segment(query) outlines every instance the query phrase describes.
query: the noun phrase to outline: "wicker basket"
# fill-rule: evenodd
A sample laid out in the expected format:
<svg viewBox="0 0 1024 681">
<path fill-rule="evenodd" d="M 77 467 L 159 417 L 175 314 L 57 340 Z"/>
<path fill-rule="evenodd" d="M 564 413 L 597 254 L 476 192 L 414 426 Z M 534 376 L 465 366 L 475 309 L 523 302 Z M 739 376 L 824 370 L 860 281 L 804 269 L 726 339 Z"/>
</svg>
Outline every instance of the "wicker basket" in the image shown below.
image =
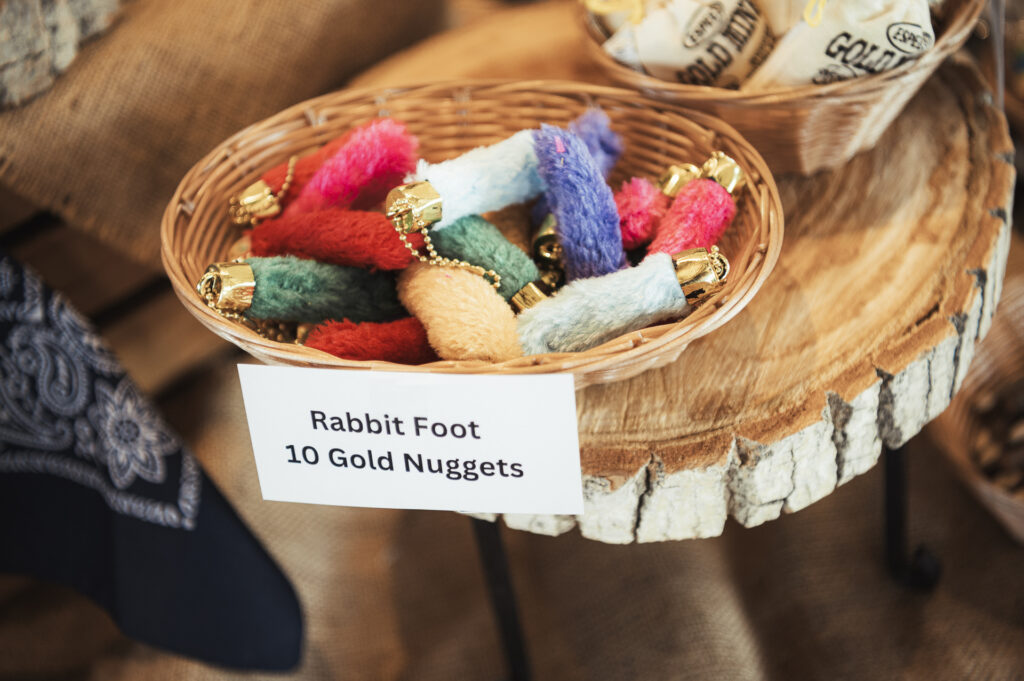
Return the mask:
<svg viewBox="0 0 1024 681">
<path fill-rule="evenodd" d="M 1014 496 L 985 477 L 969 454 L 979 426 L 973 407 L 981 394 L 995 394 L 1024 380 L 1024 272 L 1018 272 L 1006 279 L 998 311 L 988 335 L 978 349 L 961 390 L 952 401 L 948 409 L 928 427 L 932 438 L 941 445 L 962 479 L 977 498 L 1020 544 L 1024 545 L 1024 499 Z"/>
<path fill-rule="evenodd" d="M 774 267 L 782 245 L 783 215 L 777 188 L 762 158 L 736 131 L 715 118 L 643 97 L 632 91 L 566 82 L 482 82 L 476 81 L 392 89 L 344 90 L 304 102 L 247 128 L 222 143 L 186 174 L 165 212 L 161 228 L 163 262 L 176 292 L 188 310 L 210 329 L 267 363 L 360 369 L 509 374 L 572 372 L 578 387 L 623 379 L 671 362 L 694 340 L 725 324 L 751 300 Z M 418 367 L 385 362 L 344 360 L 304 346 L 276 343 L 222 317 L 205 305 L 193 288 L 208 264 L 224 259 L 239 230 L 228 220 L 228 197 L 258 178 L 262 172 L 296 154 L 306 154 L 353 126 L 382 115 L 401 119 L 420 140 L 422 157 L 438 162 L 480 145 L 494 143 L 523 128 L 537 127 L 542 122 L 564 125 L 591 105 L 601 105 L 624 140 L 625 152 L 614 171 L 613 183 L 637 174 L 654 178 L 670 163 L 701 160 L 718 148 L 736 159 L 748 175 L 748 188 L 743 191 L 736 219 L 720 244 L 732 264 L 726 286 L 682 321 L 633 332 L 585 352 L 535 355 L 499 363 L 476 361 L 440 361 Z"/>
<path fill-rule="evenodd" d="M 792 172 L 807 174 L 840 165 L 858 153 L 871 148 L 912 97 L 945 58 L 957 50 L 966 40 L 985 5 L 985 0 L 948 0 L 943 23 L 936 26 L 936 44 L 918 60 L 884 73 L 830 84 L 777 88 L 753 92 L 671 83 L 636 71 L 615 61 L 602 48 L 592 27 L 587 30 L 586 50 L 613 82 L 642 92 L 646 95 L 710 113 L 733 125 L 764 157 L 772 171 L 778 174 Z"/>
</svg>

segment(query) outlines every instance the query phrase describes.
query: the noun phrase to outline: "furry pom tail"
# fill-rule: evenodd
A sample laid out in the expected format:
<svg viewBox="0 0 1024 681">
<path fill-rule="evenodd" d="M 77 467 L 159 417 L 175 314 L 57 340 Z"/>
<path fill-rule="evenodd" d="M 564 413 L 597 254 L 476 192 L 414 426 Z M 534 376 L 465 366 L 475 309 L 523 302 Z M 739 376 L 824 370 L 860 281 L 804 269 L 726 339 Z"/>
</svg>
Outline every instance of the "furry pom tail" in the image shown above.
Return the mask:
<svg viewBox="0 0 1024 681">
<path fill-rule="evenodd" d="M 442 359 L 501 361 L 523 355 L 516 334 L 516 321 L 511 309 L 484 278 L 463 269 L 425 265 L 417 262 L 402 272 L 398 280 L 399 297 L 408 310 L 422 322 L 431 345 Z"/>
<path fill-rule="evenodd" d="M 658 226 L 654 239 L 648 249 L 648 253 L 663 253 L 674 254 L 684 250 L 701 247 L 708 248 L 717 243 L 736 214 L 736 204 L 726 189 L 713 180 L 699 179 L 688 183 L 681 189 Z"/>
<path fill-rule="evenodd" d="M 287 191 L 284 196 L 280 196 L 280 190 L 287 179 L 290 162 L 286 160 L 263 174 L 261 178 L 278 197 L 279 204 L 284 207 L 301 194 L 303 190 L 323 163 L 337 152 L 345 143 L 352 131 L 332 140 L 316 151 L 297 159 L 292 174 L 292 180 Z"/>
<path fill-rule="evenodd" d="M 647 244 L 652 238 L 658 225 L 669 206 L 670 199 L 646 178 L 635 178 L 623 183 L 621 189 L 615 196 L 615 202 L 620 218 L 620 227 L 624 249 L 631 250 Z"/>
<path fill-rule="evenodd" d="M 344 359 L 389 361 L 404 364 L 423 364 L 438 359 L 428 342 L 425 329 L 416 318 L 408 317 L 394 321 L 379 323 L 369 322 L 357 323 L 347 320 L 325 322 L 312 329 L 304 345 Z"/>
<path fill-rule="evenodd" d="M 540 274 L 536 265 L 527 254 L 507 240 L 495 226 L 481 217 L 473 215 L 462 218 L 446 229 L 438 231 L 432 236 L 433 245 L 442 256 L 458 259 L 497 272 L 501 277 L 498 293 L 507 301 L 525 285 L 539 278 Z"/>
<path fill-rule="evenodd" d="M 383 200 L 388 191 L 402 182 L 405 175 L 414 169 L 417 158 L 418 140 L 408 132 L 404 124 L 389 118 L 381 118 L 372 121 L 352 131 L 335 154 L 324 162 L 299 195 L 286 209 L 286 215 L 319 210 L 332 206 L 347 207 L 370 207 Z"/>
<path fill-rule="evenodd" d="M 587 110 L 569 124 L 569 130 L 578 136 L 584 143 L 597 164 L 603 176 L 607 178 L 621 154 L 623 147 L 621 139 L 610 127 L 610 122 L 606 114 L 599 108 L 595 107 Z M 535 204 L 531 212 L 533 223 L 539 226 L 551 211 L 546 198 L 542 196 Z"/>
<path fill-rule="evenodd" d="M 433 226 L 434 230 L 444 229 L 460 218 L 473 214 L 481 214 L 535 198 L 543 191 L 544 185 L 537 173 L 537 162 L 530 130 L 523 130 L 493 145 L 473 149 L 456 158 L 435 164 L 421 160 L 411 181 L 429 181 L 443 199 L 443 219 Z"/>
<path fill-rule="evenodd" d="M 594 107 L 586 111 L 569 124 L 569 130 L 578 136 L 584 143 L 594 159 L 603 176 L 607 178 L 622 152 L 623 144 L 618 134 L 611 130 L 609 117 L 599 108 Z"/>
<path fill-rule="evenodd" d="M 538 170 L 547 187 L 546 198 L 556 218 L 567 281 L 612 273 L 626 265 L 617 211 L 612 191 L 605 182 L 598 166 L 581 139 L 574 134 L 553 126 L 543 125 L 541 129 L 533 132 L 535 149 L 538 159 Z"/>
<path fill-rule="evenodd" d="M 529 355 L 552 352 L 577 352 L 587 350 L 629 332 L 643 328 L 659 321 L 682 316 L 688 312 L 689 306 L 676 278 L 671 256 L 659 254 L 646 258 L 640 265 L 604 276 L 576 281 L 565 286 L 553 297 L 544 300 L 520 314 L 517 320 L 517 330 L 524 353 Z"/>
<path fill-rule="evenodd" d="M 252 230 L 251 239 L 252 253 L 257 256 L 291 255 L 333 264 L 374 269 L 392 270 L 405 268 L 414 260 L 414 256 L 404 245 L 390 221 L 382 213 L 337 209 L 285 215 L 262 223 Z M 417 249 L 423 245 L 422 236 L 416 232 L 406 237 Z"/>
<path fill-rule="evenodd" d="M 348 318 L 354 321 L 386 321 L 407 315 L 397 298 L 394 277 L 386 273 L 299 259 L 292 255 L 266 258 L 253 257 L 245 260 L 252 268 L 255 280 L 255 289 L 251 306 L 245 313 L 248 318 L 318 323 L 326 319 Z"/>
</svg>

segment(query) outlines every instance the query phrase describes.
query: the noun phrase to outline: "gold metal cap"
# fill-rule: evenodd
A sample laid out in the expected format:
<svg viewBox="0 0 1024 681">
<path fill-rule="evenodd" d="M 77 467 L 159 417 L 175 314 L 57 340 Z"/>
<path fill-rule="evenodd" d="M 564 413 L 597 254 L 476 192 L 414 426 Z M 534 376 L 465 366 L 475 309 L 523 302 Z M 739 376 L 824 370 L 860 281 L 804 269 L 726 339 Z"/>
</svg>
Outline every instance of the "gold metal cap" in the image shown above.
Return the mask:
<svg viewBox="0 0 1024 681">
<path fill-rule="evenodd" d="M 527 284 L 518 291 L 509 301 L 515 313 L 518 314 L 549 297 L 552 290 L 544 280 L 540 279 Z"/>
<path fill-rule="evenodd" d="M 241 194 L 230 197 L 230 212 L 233 223 L 241 225 L 254 224 L 259 220 L 272 217 L 280 213 L 280 204 L 265 181 L 260 180 L 247 187 Z"/>
<path fill-rule="evenodd" d="M 701 172 L 703 177 L 714 180 L 721 185 L 733 196 L 745 185 L 745 174 L 736 161 L 721 151 L 715 151 L 703 165 Z"/>
<path fill-rule="evenodd" d="M 304 345 L 310 334 L 316 325 L 311 323 L 298 323 L 294 334 L 295 338 L 294 342 L 299 345 Z"/>
<path fill-rule="evenodd" d="M 534 259 L 540 261 L 543 267 L 561 266 L 562 248 L 560 244 L 557 232 L 557 220 L 553 214 L 548 214 L 542 222 L 535 235 L 532 244 Z"/>
<path fill-rule="evenodd" d="M 682 188 L 684 186 L 693 180 L 698 179 L 702 176 L 702 169 L 696 165 L 687 163 L 688 164 L 675 165 L 669 166 L 657 180 L 657 185 L 660 190 L 669 197 L 674 198 Z"/>
<path fill-rule="evenodd" d="M 565 284 L 565 277 L 563 269 L 560 267 L 554 268 L 540 269 L 540 276 L 538 281 L 544 284 L 547 288 L 548 294 L 551 295 Z"/>
<path fill-rule="evenodd" d="M 251 307 L 255 285 L 255 281 L 252 268 L 244 262 L 225 262 L 210 265 L 197 285 L 197 290 L 202 297 L 219 310 L 243 312 Z"/>
<path fill-rule="evenodd" d="M 712 246 L 710 251 L 704 248 L 688 249 L 672 256 L 677 279 L 689 303 L 695 303 L 700 301 L 723 286 L 729 271 L 729 263 L 726 257 L 720 253 L 717 246 Z"/>
<path fill-rule="evenodd" d="M 389 192 L 385 201 L 386 215 L 398 231 L 405 234 L 416 232 L 429 227 L 442 219 L 442 199 L 434 187 L 429 182 L 423 181 L 400 185 Z"/>
</svg>

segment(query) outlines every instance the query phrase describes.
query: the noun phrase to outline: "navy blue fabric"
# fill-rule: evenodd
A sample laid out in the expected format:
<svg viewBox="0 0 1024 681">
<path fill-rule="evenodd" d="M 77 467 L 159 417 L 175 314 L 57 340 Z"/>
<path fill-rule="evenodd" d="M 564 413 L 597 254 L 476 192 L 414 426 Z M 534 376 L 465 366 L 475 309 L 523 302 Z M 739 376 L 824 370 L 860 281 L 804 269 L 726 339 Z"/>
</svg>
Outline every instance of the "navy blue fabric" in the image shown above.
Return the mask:
<svg viewBox="0 0 1024 681">
<path fill-rule="evenodd" d="M 302 613 L 292 585 L 187 450 L 140 393 L 86 321 L 35 275 L 0 253 L 0 571 L 23 573 L 70 585 L 105 608 L 127 636 L 157 647 L 212 663 L 240 669 L 286 670 L 295 667 L 301 655 Z"/>
</svg>

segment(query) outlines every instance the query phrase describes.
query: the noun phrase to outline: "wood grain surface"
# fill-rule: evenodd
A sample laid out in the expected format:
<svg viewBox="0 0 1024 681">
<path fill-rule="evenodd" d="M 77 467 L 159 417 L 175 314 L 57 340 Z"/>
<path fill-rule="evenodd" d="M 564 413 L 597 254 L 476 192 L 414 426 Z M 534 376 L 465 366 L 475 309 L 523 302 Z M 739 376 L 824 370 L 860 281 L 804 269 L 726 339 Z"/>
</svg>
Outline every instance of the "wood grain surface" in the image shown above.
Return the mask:
<svg viewBox="0 0 1024 681">
<path fill-rule="evenodd" d="M 504 516 L 509 527 L 557 535 L 578 525 L 583 536 L 607 542 L 653 541 L 718 535 L 729 515 L 749 527 L 805 507 L 874 465 L 883 445 L 901 445 L 944 409 L 962 381 L 977 341 L 987 330 L 998 299 L 1008 246 L 1013 181 L 1012 146 L 1005 123 L 973 65 L 954 59 L 933 78 L 871 152 L 860 155 L 843 168 L 809 177 L 778 177 L 786 214 L 786 240 L 778 266 L 754 301 L 728 325 L 692 344 L 676 363 L 620 383 L 589 388 L 577 394 L 586 506 L 582 517 Z M 601 79 L 585 62 L 571 3 L 552 2 L 500 11 L 467 27 L 438 36 L 384 62 L 355 80 L 354 86 L 378 86 L 469 77 Z"/>
</svg>

